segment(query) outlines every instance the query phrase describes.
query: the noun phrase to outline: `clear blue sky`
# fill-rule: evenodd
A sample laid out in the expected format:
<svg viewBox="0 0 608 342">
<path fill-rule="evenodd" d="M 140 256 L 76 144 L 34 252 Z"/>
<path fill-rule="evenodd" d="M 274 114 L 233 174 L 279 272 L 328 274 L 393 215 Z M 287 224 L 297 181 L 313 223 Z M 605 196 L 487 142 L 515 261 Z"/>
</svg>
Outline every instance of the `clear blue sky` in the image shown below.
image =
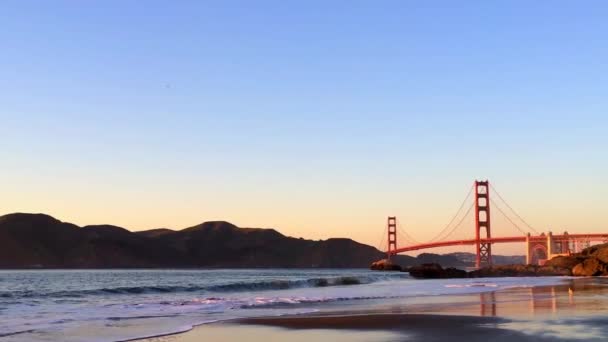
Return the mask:
<svg viewBox="0 0 608 342">
<path fill-rule="evenodd" d="M 225 219 L 243 226 L 274 226 L 286 234 L 314 238 L 346 236 L 377 245 L 386 215 L 398 215 L 413 235 L 423 241 L 444 227 L 475 178 L 489 178 L 518 211 L 541 230 L 605 231 L 608 161 L 608 4 L 604 1 L 204 1 L 3 1 L 0 5 L 0 212 L 45 212 L 77 224 L 112 223 L 136 230 L 165 226 L 180 228 L 210 219 Z"/>
</svg>

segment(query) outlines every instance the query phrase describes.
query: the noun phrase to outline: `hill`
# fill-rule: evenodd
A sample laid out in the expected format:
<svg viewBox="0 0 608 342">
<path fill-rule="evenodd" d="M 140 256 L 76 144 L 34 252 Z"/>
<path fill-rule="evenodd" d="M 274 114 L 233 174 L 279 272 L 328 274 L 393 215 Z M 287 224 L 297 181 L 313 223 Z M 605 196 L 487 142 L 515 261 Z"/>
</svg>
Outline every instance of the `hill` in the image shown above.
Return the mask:
<svg viewBox="0 0 608 342">
<path fill-rule="evenodd" d="M 501 255 L 492 255 L 493 264 L 498 265 L 505 265 L 524 264 L 526 263 L 526 259 L 524 255 L 505 256 Z M 474 253 L 460 252 L 455 252 L 453 253 L 445 254 L 445 256 L 450 256 L 471 267 L 475 265 L 475 259 L 476 257 Z M 455 266 L 447 263 L 437 262 L 444 266 Z"/>
<path fill-rule="evenodd" d="M 331 239 L 320 241 L 300 239 L 285 236 L 273 229 L 241 228 L 227 222 L 206 222 L 196 226 L 177 231 L 166 229 L 158 229 L 133 233 L 121 227 L 105 225 L 79 227 L 70 223 L 62 222 L 45 214 L 24 214 L 18 213 L 0 216 L 0 268 L 148 268 L 177 267 L 181 268 L 200 267 L 291 267 L 299 268 L 320 267 L 368 267 L 370 262 L 381 258 L 384 254 L 375 248 L 347 239 Z M 415 257 L 398 256 L 399 263 L 414 264 Z"/>
</svg>

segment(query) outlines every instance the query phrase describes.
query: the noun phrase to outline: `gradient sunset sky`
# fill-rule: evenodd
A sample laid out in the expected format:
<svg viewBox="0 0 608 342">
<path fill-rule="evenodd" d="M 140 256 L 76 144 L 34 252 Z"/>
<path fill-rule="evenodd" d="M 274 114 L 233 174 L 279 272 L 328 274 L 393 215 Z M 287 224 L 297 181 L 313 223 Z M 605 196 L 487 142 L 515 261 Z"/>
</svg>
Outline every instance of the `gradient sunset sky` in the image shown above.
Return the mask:
<svg viewBox="0 0 608 342">
<path fill-rule="evenodd" d="M 539 231 L 608 232 L 608 3 L 604 1 L 45 1 L 3 1 L 0 5 L 0 214 L 15 212 L 42 212 L 79 225 L 109 223 L 136 230 L 164 227 L 179 229 L 210 220 L 226 220 L 246 227 L 274 227 L 286 235 L 309 238 L 347 237 L 378 246 L 387 215 L 396 215 L 413 238 L 423 241 L 437 234 L 450 219 L 475 179 L 489 179 L 514 209 Z M 496 219 L 495 234 L 519 234 Z M 472 238 L 473 226 L 465 228 Z"/>
</svg>

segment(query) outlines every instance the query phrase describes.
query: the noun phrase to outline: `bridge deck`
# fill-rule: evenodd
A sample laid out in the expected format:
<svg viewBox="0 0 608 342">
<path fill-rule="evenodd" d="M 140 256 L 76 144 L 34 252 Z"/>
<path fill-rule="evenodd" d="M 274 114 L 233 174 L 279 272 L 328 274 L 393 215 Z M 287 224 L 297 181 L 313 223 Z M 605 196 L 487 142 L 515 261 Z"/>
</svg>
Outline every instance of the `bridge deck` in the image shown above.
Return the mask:
<svg viewBox="0 0 608 342">
<path fill-rule="evenodd" d="M 475 245 L 478 241 L 475 239 L 468 239 L 464 240 L 454 240 L 420 244 L 399 248 L 394 251 L 394 254 L 411 251 L 442 247 L 466 245 Z M 608 240 L 608 234 L 567 234 L 565 235 L 553 235 L 553 240 L 556 241 L 584 240 L 595 241 L 604 241 Z M 495 237 L 488 239 L 481 239 L 480 242 L 485 243 L 509 243 L 526 242 L 527 236 L 516 236 L 514 237 Z M 531 236 L 530 240 L 534 242 L 537 241 L 546 241 L 547 236 L 542 235 L 540 236 Z"/>
</svg>

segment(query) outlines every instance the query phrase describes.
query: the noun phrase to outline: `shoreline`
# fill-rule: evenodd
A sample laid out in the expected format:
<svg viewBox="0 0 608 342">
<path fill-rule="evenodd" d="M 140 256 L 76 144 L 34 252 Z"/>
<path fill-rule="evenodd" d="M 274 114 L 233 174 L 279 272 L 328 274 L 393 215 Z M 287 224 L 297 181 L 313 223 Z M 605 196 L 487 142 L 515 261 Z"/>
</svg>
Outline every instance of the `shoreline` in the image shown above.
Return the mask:
<svg viewBox="0 0 608 342">
<path fill-rule="evenodd" d="M 533 287 L 521 287 L 468 294 L 432 296 L 426 303 L 396 303 L 363 310 L 348 310 L 319 312 L 287 316 L 268 316 L 234 319 L 198 325 L 188 331 L 132 340 L 143 342 L 190 342 L 206 340 L 230 341 L 259 335 L 259 339 L 248 339 L 255 341 L 266 339 L 273 340 L 289 339 L 299 341 L 300 336 L 309 340 L 352 341 L 364 336 L 363 341 L 387 341 L 410 340 L 440 341 L 452 338 L 474 341 L 491 339 L 499 341 L 562 341 L 577 340 L 576 336 L 565 335 L 555 323 L 570 320 L 586 327 L 572 332 L 580 334 L 596 331 L 595 335 L 587 335 L 586 341 L 601 340 L 608 332 L 608 317 L 604 318 L 608 305 L 608 278 L 565 278 L 565 284 Z M 598 310 L 603 314 L 593 316 L 593 310 Z"/>
</svg>

